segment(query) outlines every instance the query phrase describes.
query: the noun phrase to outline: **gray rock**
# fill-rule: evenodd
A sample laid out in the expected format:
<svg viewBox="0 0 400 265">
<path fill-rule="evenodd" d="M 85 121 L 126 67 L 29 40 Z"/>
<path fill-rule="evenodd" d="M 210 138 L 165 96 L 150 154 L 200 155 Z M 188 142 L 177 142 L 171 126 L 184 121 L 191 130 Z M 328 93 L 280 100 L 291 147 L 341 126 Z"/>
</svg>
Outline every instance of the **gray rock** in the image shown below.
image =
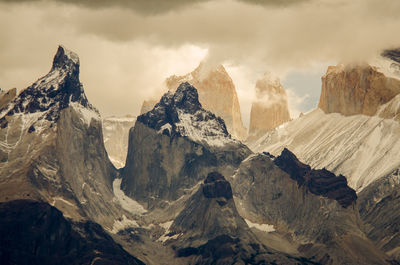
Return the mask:
<svg viewBox="0 0 400 265">
<path fill-rule="evenodd" d="M 299 184 L 292 172 L 290 175 L 279 168 L 268 155 L 256 154 L 245 160 L 231 180 L 234 196 L 239 206 L 239 213 L 245 218 L 253 222 L 273 225 L 278 232 L 290 237 L 292 241 L 299 243 L 298 252 L 307 257 L 314 257 L 314 260 L 324 264 L 386 264 L 385 255 L 377 249 L 361 230 L 361 223 L 355 201 L 345 209 L 336 199 L 315 194 L 305 185 Z"/>
<path fill-rule="evenodd" d="M 189 189 L 202 180 L 209 172 L 218 171 L 226 175 L 232 174 L 242 160 L 252 152 L 240 142 L 231 138 L 222 119 L 203 109 L 199 103 L 196 89 L 187 83 L 183 83 L 174 94 L 170 92 L 166 93 L 153 110 L 138 117 L 136 122 L 130 133 L 127 161 L 122 173 L 123 180 L 122 187 L 126 194 L 146 204 L 150 208 L 164 200 L 172 201 L 177 199 L 185 193 L 185 189 Z"/>
<path fill-rule="evenodd" d="M 400 173 L 399 168 L 385 177 L 378 179 L 369 185 L 359 193 L 359 209 L 360 215 L 365 225 L 365 231 L 369 238 L 381 249 L 393 259 L 400 263 L 400 251 L 399 249 L 400 243 Z"/>
</svg>

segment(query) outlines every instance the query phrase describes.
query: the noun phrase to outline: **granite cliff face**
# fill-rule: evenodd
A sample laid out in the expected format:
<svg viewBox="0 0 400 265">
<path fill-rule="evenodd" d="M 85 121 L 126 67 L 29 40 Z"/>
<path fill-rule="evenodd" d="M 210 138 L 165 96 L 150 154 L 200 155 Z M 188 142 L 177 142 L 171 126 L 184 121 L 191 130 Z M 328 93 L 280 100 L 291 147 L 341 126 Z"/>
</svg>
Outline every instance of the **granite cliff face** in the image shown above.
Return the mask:
<svg viewBox="0 0 400 265">
<path fill-rule="evenodd" d="M 244 140 L 247 135 L 247 131 L 242 122 L 240 107 L 234 84 L 231 78 L 222 65 L 220 65 L 210 70 L 205 69 L 205 67 L 202 62 L 194 71 L 183 76 L 178 76 L 174 75 L 166 79 L 166 86 L 169 91 L 175 91 L 180 84 L 186 81 L 198 89 L 199 100 L 203 107 L 223 119 L 230 134 L 234 137 L 240 140 Z M 143 103 L 141 113 L 142 114 L 152 109 L 157 100 L 148 100 Z"/>
<path fill-rule="evenodd" d="M 400 93 L 400 80 L 386 76 L 376 68 L 366 64 L 360 65 L 344 65 L 330 66 L 325 74 L 322 78 L 322 89 L 320 98 L 319 107 L 326 113 L 340 113 L 347 116 L 351 115 L 362 114 L 371 116 L 375 114 L 380 106 L 388 102 Z"/>
<path fill-rule="evenodd" d="M 113 180 L 116 176 L 117 172 L 109 160 L 103 142 L 101 119 L 97 110 L 88 102 L 79 79 L 79 59 L 77 55 L 60 46 L 54 58 L 53 64 L 49 73 L 24 90 L 13 100 L 1 110 L 0 117 L 1 128 L 0 133 L 0 201 L 6 201 L 18 199 L 33 199 L 47 202 L 62 211 L 64 215 L 76 220 L 90 219 L 101 224 L 107 229 L 112 229 L 115 219 L 119 218 L 124 213 L 118 203 L 113 202 L 114 196 L 112 186 Z"/>
<path fill-rule="evenodd" d="M 244 158 L 252 152 L 240 142 L 232 138 L 228 132 L 223 120 L 203 108 L 199 101 L 196 88 L 188 83 L 182 83 L 175 92 L 167 92 L 156 105 L 153 110 L 139 116 L 134 127 L 130 130 L 128 153 L 125 167 L 122 171 L 122 187 L 127 194 L 140 201 L 145 202 L 149 205 L 164 200 L 176 200 L 184 193 L 184 189 L 190 188 L 200 181 L 210 171 L 218 170 L 227 175 L 231 174 Z"/>
<path fill-rule="evenodd" d="M 124 116 L 118 117 L 108 117 L 103 119 L 102 122 L 103 126 L 104 144 L 110 159 L 114 166 L 118 168 L 122 168 L 125 164 L 127 154 L 128 146 L 129 131 L 136 121 L 136 117 L 128 115 Z"/>
<path fill-rule="evenodd" d="M 268 154 L 256 154 L 243 161 L 240 167 L 231 180 L 233 192 L 240 215 L 254 223 L 273 225 L 278 233 L 285 234 L 289 237 L 293 243 L 297 242 L 297 249 L 302 256 L 308 257 L 321 264 L 386 264 L 386 256 L 376 248 L 361 230 L 361 224 L 356 203 L 356 196 L 355 191 L 348 187 L 345 178 L 336 176 L 326 170 L 313 170 L 308 166 L 302 163 L 288 150 L 284 150 L 281 156 L 275 158 Z"/>
<path fill-rule="evenodd" d="M 250 115 L 250 121 L 249 136 L 248 140 L 256 139 L 269 131 L 290 120 L 287 97 L 286 93 L 281 84 L 279 78 L 275 77 L 268 73 L 265 74 L 256 84 L 256 96 L 257 100 L 253 102 Z"/>
</svg>

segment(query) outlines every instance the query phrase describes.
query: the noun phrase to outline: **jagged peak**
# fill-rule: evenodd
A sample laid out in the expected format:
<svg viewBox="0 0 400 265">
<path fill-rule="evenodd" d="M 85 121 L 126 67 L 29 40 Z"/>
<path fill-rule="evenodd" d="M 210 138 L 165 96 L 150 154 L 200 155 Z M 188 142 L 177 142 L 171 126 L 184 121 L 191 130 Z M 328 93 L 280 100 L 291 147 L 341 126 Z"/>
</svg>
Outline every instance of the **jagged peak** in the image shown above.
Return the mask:
<svg viewBox="0 0 400 265">
<path fill-rule="evenodd" d="M 178 86 L 175 92 L 170 91 L 165 94 L 152 110 L 141 115 L 136 120 L 151 128 L 156 130 L 163 134 L 171 137 L 176 136 L 185 136 L 198 143 L 204 143 L 210 146 L 222 146 L 228 143 L 240 143 L 232 138 L 226 128 L 225 122 L 219 117 L 204 109 L 199 101 L 198 96 L 197 89 L 186 81 Z"/>
<path fill-rule="evenodd" d="M 79 56 L 75 53 L 67 49 L 62 45 L 59 45 L 59 46 L 53 60 L 52 70 L 63 68 L 70 68 L 74 69 L 79 70 L 80 61 L 79 60 Z"/>
<path fill-rule="evenodd" d="M 53 61 L 52 68 L 48 74 L 40 78 L 30 86 L 22 91 L 17 97 L 0 111 L 0 127 L 5 128 L 8 124 L 6 116 L 11 116 L 18 113 L 38 113 L 38 119 L 45 119 L 49 121 L 57 121 L 61 110 L 70 106 L 77 108 L 81 111 L 85 112 L 86 110 L 93 111 L 98 115 L 98 111 L 89 103 L 84 92 L 83 87 L 79 80 L 79 57 L 74 52 L 67 50 L 64 46 L 59 46 Z"/>
</svg>

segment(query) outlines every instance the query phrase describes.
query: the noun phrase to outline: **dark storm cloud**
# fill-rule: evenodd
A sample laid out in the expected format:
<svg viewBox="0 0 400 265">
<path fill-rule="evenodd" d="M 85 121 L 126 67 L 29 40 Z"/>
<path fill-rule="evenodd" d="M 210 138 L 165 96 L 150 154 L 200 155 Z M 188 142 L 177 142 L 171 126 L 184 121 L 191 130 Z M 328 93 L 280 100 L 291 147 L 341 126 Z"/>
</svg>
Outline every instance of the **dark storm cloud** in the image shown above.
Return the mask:
<svg viewBox="0 0 400 265">
<path fill-rule="evenodd" d="M 88 8 L 103 8 L 116 7 L 125 9 L 126 8 L 145 15 L 155 15 L 186 8 L 195 5 L 211 1 L 213 0 L 132 0 L 63 0 L 0 0 L 0 2 L 12 3 L 16 4 L 18 3 L 41 2 L 57 2 L 76 5 Z M 301 3 L 310 1 L 312 0 L 237 0 L 237 1 L 249 4 L 264 6 L 284 6 L 300 4 Z"/>
<path fill-rule="evenodd" d="M 347 60 L 363 60 L 380 50 L 390 47 L 399 47 L 400 35 L 396 33 L 400 27 L 400 0 L 303 0 L 259 1 L 255 0 L 141 1 L 112 1 L 44 0 L 0 0 L 0 31 L 2 35 L 0 46 L 0 87 L 7 88 L 15 86 L 22 88 L 28 86 L 36 78 L 47 71 L 55 48 L 60 42 L 80 54 L 82 65 L 82 79 L 93 103 L 106 113 L 128 113 L 129 109 L 139 110 L 141 101 L 156 89 L 169 74 L 183 74 L 194 69 L 207 52 L 209 65 L 225 62 L 237 67 L 235 82 L 241 99 L 248 100 L 241 107 L 250 108 L 255 81 L 261 73 L 267 70 L 282 76 L 293 70 L 316 68 L 325 72 L 327 62 L 332 63 Z M 315 87 L 315 93 L 319 95 L 319 89 Z M 302 81 L 306 86 L 309 82 Z"/>
</svg>

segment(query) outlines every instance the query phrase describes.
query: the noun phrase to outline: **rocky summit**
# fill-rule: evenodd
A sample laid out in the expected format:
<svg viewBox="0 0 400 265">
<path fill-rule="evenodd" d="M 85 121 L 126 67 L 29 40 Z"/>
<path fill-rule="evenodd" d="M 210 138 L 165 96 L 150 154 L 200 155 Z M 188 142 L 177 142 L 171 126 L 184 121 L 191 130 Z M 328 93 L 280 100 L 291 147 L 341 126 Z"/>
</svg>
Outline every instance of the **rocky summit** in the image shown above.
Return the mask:
<svg viewBox="0 0 400 265">
<path fill-rule="evenodd" d="M 242 140 L 246 139 L 247 131 L 243 124 L 242 119 L 239 102 L 237 95 L 235 86 L 231 78 L 222 65 L 211 67 L 206 66 L 205 63 L 200 63 L 200 65 L 192 72 L 182 76 L 173 75 L 166 79 L 165 83 L 168 90 L 174 93 L 181 83 L 187 82 L 196 87 L 199 95 L 199 100 L 204 108 L 210 111 L 223 119 L 230 134 L 237 139 Z M 153 107 L 159 100 L 151 99 L 144 101 L 141 111 L 142 114 L 152 109 Z"/>
</svg>

